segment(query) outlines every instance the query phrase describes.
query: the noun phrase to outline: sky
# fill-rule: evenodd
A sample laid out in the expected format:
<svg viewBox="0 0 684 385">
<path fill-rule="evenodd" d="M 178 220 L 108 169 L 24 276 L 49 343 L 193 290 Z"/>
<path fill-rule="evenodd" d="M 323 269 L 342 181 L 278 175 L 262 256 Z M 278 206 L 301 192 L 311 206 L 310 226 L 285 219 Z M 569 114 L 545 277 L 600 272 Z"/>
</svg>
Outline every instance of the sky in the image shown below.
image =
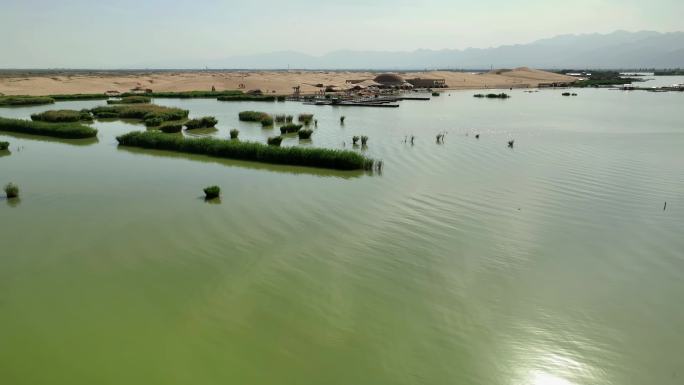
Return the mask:
<svg viewBox="0 0 684 385">
<path fill-rule="evenodd" d="M 151 63 L 167 63 L 171 67 L 190 61 L 213 60 L 236 56 L 279 51 L 294 51 L 317 55 L 338 50 L 411 51 L 418 49 L 461 49 L 471 47 L 483 48 L 503 45 L 524 43 L 561 34 L 608 33 L 616 30 L 673 32 L 684 30 L 684 0 L 471 0 L 467 1 L 455 0 L 239 0 L 0 0 L 0 68 L 144 68 Z"/>
</svg>

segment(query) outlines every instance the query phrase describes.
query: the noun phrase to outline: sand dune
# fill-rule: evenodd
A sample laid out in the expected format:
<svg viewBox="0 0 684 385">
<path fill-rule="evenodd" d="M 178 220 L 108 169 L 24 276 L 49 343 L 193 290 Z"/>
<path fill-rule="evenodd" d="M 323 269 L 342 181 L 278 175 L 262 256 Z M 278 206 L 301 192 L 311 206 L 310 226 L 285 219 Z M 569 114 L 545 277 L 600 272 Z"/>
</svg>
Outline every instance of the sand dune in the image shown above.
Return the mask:
<svg viewBox="0 0 684 385">
<path fill-rule="evenodd" d="M 246 90 L 257 89 L 270 93 L 289 94 L 294 86 L 301 86 L 302 93 L 313 93 L 319 90 L 315 85 L 320 84 L 344 87 L 347 79 L 373 79 L 378 73 L 362 72 L 301 71 L 189 71 L 187 72 L 155 72 L 125 73 L 109 72 L 105 73 L 89 72 L 68 75 L 53 73 L 7 75 L 0 78 L 0 93 L 7 95 L 38 95 L 84 93 L 103 93 L 110 90 L 125 92 L 137 87 L 149 88 L 155 91 L 175 91 L 210 90 L 213 86 L 218 90 L 238 89 L 241 84 Z M 539 83 L 572 81 L 574 78 L 524 67 L 512 70 L 499 70 L 486 73 L 470 73 L 443 71 L 423 72 L 404 72 L 400 74 L 406 78 L 418 77 L 427 78 L 444 78 L 451 89 L 469 89 L 527 87 L 536 87 Z"/>
</svg>

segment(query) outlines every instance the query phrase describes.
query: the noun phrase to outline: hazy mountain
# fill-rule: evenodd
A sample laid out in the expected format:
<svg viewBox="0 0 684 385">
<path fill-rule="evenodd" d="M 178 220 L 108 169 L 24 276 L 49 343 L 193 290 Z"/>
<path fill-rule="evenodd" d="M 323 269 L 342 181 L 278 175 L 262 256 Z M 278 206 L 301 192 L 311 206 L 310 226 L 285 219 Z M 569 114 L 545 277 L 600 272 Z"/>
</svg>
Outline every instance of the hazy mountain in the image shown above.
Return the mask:
<svg viewBox="0 0 684 385">
<path fill-rule="evenodd" d="M 288 51 L 246 56 L 240 56 L 202 63 L 193 63 L 196 67 L 228 68 L 281 69 L 287 68 L 308 69 L 431 69 L 440 68 L 459 69 L 508 68 L 522 66 L 542 68 L 661 68 L 684 67 L 684 32 L 662 33 L 650 31 L 633 32 L 618 31 L 608 34 L 563 35 L 526 44 L 504 46 L 484 49 L 470 48 L 463 50 L 418 50 L 411 52 L 351 51 L 335 51 L 322 56 L 313 56 L 301 53 Z"/>
</svg>

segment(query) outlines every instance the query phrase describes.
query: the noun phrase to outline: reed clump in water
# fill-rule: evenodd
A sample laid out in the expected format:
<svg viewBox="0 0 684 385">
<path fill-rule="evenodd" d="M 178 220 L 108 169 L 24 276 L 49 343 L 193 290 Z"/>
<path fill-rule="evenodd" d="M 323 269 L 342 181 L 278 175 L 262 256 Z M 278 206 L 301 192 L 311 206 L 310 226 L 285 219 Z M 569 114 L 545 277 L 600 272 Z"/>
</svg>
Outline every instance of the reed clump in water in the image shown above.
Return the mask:
<svg viewBox="0 0 684 385">
<path fill-rule="evenodd" d="M 265 116 L 261 121 L 262 127 L 267 127 L 271 128 L 274 124 L 274 121 L 272 117 L 270 116 Z"/>
<path fill-rule="evenodd" d="M 116 137 L 119 145 L 205 155 L 223 158 L 278 164 L 315 167 L 344 170 L 372 169 L 374 161 L 358 153 L 351 151 L 318 148 L 269 146 L 262 143 L 237 141 L 205 137 L 201 138 L 190 138 L 182 136 L 168 135 L 154 131 L 146 131 L 144 132 L 133 132 Z M 276 144 L 271 140 L 274 138 L 269 138 L 269 144 Z"/>
<path fill-rule="evenodd" d="M 271 137 L 267 138 L 267 145 L 279 147 L 281 145 L 283 138 L 280 136 L 273 136 L 275 137 Z"/>
<path fill-rule="evenodd" d="M 144 104 L 151 103 L 151 98 L 147 96 L 136 95 L 134 96 L 125 96 L 118 100 L 115 99 L 111 100 L 107 100 L 107 104 L 113 105 L 120 104 Z"/>
<path fill-rule="evenodd" d="M 50 97 L 34 96 L 0 96 L 0 107 L 9 106 L 25 106 L 38 105 L 53 104 L 56 100 Z"/>
<path fill-rule="evenodd" d="M 433 92 L 432 95 L 434 97 L 439 97 L 441 94 L 438 92 Z"/>
<path fill-rule="evenodd" d="M 36 135 L 47 136 L 68 139 L 94 138 L 97 134 L 97 129 L 75 122 L 65 123 L 53 123 L 15 119 L 0 118 L 0 131 L 5 131 Z"/>
<path fill-rule="evenodd" d="M 501 99 L 505 99 L 510 98 L 510 95 L 509 95 L 505 93 L 501 93 L 497 94 L 493 93 L 488 93 L 490 94 L 475 94 L 474 97 L 478 98 L 482 98 L 497 99 L 495 98 Z"/>
<path fill-rule="evenodd" d="M 367 146 L 368 138 L 368 136 L 361 136 L 361 142 L 362 146 Z"/>
<path fill-rule="evenodd" d="M 294 133 L 298 132 L 302 129 L 303 125 L 299 125 L 291 123 L 280 127 L 281 134 Z"/>
<path fill-rule="evenodd" d="M 239 134 L 239 130 L 235 129 L 231 129 L 230 132 L 230 138 L 233 139 L 238 139 Z"/>
<path fill-rule="evenodd" d="M 270 117 L 270 115 L 264 112 L 254 111 L 243 111 L 239 113 L 239 119 L 240 121 L 251 122 L 260 122 L 265 119 Z"/>
<path fill-rule="evenodd" d="M 9 142 L 0 141 L 0 151 L 3 151 L 8 149 L 10 144 L 9 143 Z"/>
<path fill-rule="evenodd" d="M 294 116 L 282 114 L 279 114 L 274 116 L 274 119 L 276 123 L 288 123 L 292 122 Z"/>
<path fill-rule="evenodd" d="M 91 122 L 93 119 L 93 117 L 89 110 L 85 109 L 80 111 L 72 110 L 51 110 L 40 113 L 36 113 L 31 115 L 31 119 L 34 121 L 50 122 L 54 123 L 75 122 L 83 121 L 84 122 Z"/>
<path fill-rule="evenodd" d="M 299 114 L 298 116 L 298 120 L 300 123 L 304 123 L 306 125 L 310 125 L 313 120 L 314 115 L 312 114 Z"/>
<path fill-rule="evenodd" d="M 513 140 L 509 140 L 508 143 L 508 148 L 513 148 L 514 146 L 515 141 Z"/>
<path fill-rule="evenodd" d="M 185 124 L 186 128 L 189 130 L 205 128 L 211 128 L 215 127 L 218 121 L 215 117 L 211 116 L 207 116 L 205 117 L 188 120 Z"/>
<path fill-rule="evenodd" d="M 360 138 L 359 136 L 353 136 L 352 138 L 352 142 L 355 147 L 357 145 Z"/>
<path fill-rule="evenodd" d="M 209 186 L 203 189 L 203 190 L 205 194 L 205 199 L 214 199 L 219 197 L 220 196 L 220 192 L 221 190 L 219 186 L 213 185 L 215 186 Z"/>
<path fill-rule="evenodd" d="M 309 129 L 298 130 L 298 135 L 299 139 L 310 139 L 313 133 L 313 130 Z"/>
<path fill-rule="evenodd" d="M 90 110 L 93 115 L 99 119 L 124 119 L 141 120 L 149 127 L 159 127 L 163 122 L 172 121 L 184 120 L 188 117 L 189 111 L 184 109 L 154 105 L 155 104 L 132 104 L 130 105 L 118 105 L 97 107 Z"/>
<path fill-rule="evenodd" d="M 159 125 L 159 130 L 165 133 L 178 133 L 182 131 L 183 125 L 182 123 L 176 122 L 172 122 L 170 123 L 163 123 L 160 127 Z"/>
<path fill-rule="evenodd" d="M 16 198 L 19 196 L 19 187 L 13 183 L 8 183 L 4 188 L 5 193 L 7 198 L 9 199 Z"/>
</svg>

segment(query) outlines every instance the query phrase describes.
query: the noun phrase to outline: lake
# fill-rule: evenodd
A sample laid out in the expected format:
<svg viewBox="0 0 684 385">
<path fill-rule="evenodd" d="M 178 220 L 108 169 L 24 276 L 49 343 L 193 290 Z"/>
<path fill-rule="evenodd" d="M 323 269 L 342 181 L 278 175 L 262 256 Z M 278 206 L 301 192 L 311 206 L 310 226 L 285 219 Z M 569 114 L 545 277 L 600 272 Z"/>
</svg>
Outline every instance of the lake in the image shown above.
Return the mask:
<svg viewBox="0 0 684 385">
<path fill-rule="evenodd" d="M 319 125 L 308 145 L 361 151 L 384 162 L 382 173 L 346 172 L 222 160 L 205 157 L 117 147 L 115 136 L 145 127 L 117 121 L 94 123 L 100 132 L 96 141 L 69 141 L 0 133 L 0 140 L 9 141 L 11 153 L 0 154 L 0 184 L 15 182 L 21 189 L 21 200 L 0 200 L 0 383 L 9 385 L 176 384 L 506 384 L 555 385 L 578 384 L 680 384 L 684 382 L 684 146 L 684 94 L 578 89 L 576 97 L 561 97 L 563 90 L 509 91 L 510 100 L 473 99 L 474 91 L 446 91 L 430 101 L 403 101 L 398 109 L 309 106 L 298 103 L 218 102 L 214 100 L 157 99 L 154 103 L 190 109 L 191 117 L 217 116 L 218 130 L 191 134 L 224 137 L 235 127 L 243 140 L 264 141 L 276 131 L 238 121 L 238 111 L 255 110 L 276 113 L 314 113 Z M 81 101 L 46 106 L 0 109 L 0 116 L 24 118 L 44 110 L 93 108 L 104 101 Z M 205 203 L 201 189 L 213 183 L 222 187 L 221 202 Z M 368 135 L 368 149 L 352 148 L 352 135 Z M 301 145 L 296 137 L 289 137 L 282 145 Z M 443 145 L 435 142 L 439 132 L 447 132 Z"/>
</svg>

